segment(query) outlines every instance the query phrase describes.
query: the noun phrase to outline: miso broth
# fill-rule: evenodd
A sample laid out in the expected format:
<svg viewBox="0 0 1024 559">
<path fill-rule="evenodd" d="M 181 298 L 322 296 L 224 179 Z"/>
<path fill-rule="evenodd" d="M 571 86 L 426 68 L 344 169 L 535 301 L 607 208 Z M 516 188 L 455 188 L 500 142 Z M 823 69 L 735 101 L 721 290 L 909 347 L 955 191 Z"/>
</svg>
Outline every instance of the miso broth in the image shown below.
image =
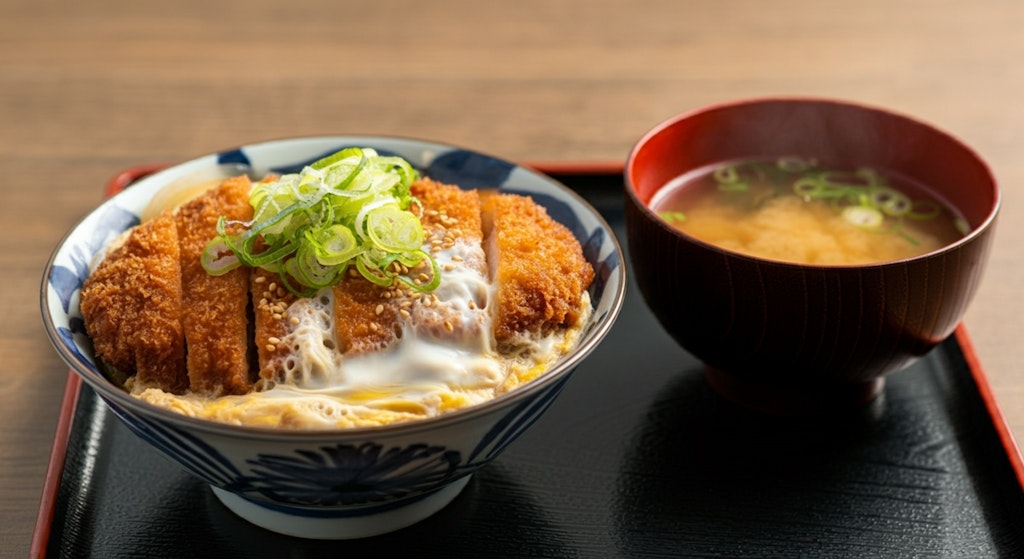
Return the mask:
<svg viewBox="0 0 1024 559">
<path fill-rule="evenodd" d="M 669 224 L 694 237 L 732 251 L 773 260 L 822 265 L 855 265 L 904 259 L 934 251 L 959 239 L 968 232 L 968 225 L 957 213 L 922 186 L 896 174 L 873 168 L 824 165 L 810 158 L 787 157 L 776 159 L 732 161 L 700 168 L 677 177 L 664 186 L 651 201 L 650 207 Z"/>
</svg>

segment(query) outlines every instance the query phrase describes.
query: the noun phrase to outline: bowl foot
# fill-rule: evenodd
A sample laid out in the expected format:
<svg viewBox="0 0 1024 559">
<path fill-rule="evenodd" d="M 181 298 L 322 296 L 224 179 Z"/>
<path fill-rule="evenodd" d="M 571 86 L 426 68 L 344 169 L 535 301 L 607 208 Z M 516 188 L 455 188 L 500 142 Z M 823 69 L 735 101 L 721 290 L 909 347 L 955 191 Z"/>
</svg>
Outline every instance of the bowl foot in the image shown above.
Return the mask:
<svg viewBox="0 0 1024 559">
<path fill-rule="evenodd" d="M 712 367 L 704 367 L 704 376 L 714 391 L 725 398 L 747 409 L 770 415 L 791 416 L 825 415 L 839 413 L 862 408 L 872 401 L 881 393 L 884 386 L 884 378 L 880 377 L 869 381 L 820 385 L 809 384 L 799 385 L 772 385 L 753 382 Z"/>
<path fill-rule="evenodd" d="M 211 487 L 217 498 L 229 509 L 242 518 L 265 529 L 290 536 L 312 539 L 352 539 L 369 537 L 395 531 L 419 522 L 442 509 L 461 493 L 471 476 L 464 477 L 431 494 L 411 500 L 406 504 L 399 504 L 392 507 L 367 509 L 301 507 L 275 504 L 267 506 L 215 487 Z"/>
</svg>

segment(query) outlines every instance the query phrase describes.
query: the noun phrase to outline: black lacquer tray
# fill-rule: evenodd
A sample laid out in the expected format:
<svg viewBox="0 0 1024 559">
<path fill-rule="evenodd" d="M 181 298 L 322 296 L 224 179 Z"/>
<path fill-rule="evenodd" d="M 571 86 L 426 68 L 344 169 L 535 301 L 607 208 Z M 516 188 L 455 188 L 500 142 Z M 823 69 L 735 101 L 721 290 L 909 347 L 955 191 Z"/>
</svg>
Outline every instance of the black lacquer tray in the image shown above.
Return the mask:
<svg viewBox="0 0 1024 559">
<path fill-rule="evenodd" d="M 580 366 L 547 415 L 493 463 L 474 476 L 464 492 L 437 515 L 402 531 L 363 540 L 321 541 L 290 538 L 254 527 L 224 508 L 206 487 L 135 438 L 105 407 L 91 389 L 70 376 L 32 549 L 36 557 L 175 557 L 227 559 L 245 557 L 586 557 L 1024 557 L 1024 468 L 963 328 L 911 368 L 889 376 L 883 396 L 866 408 L 840 417 L 799 420 L 754 415 L 727 402 L 709 390 L 698 362 L 665 335 L 632 284 L 624 310 L 605 342 Z M 621 166 L 550 164 L 534 166 L 576 189 L 602 213 L 624 240 Z M 156 168 L 138 166 L 112 180 L 111 192 Z"/>
</svg>

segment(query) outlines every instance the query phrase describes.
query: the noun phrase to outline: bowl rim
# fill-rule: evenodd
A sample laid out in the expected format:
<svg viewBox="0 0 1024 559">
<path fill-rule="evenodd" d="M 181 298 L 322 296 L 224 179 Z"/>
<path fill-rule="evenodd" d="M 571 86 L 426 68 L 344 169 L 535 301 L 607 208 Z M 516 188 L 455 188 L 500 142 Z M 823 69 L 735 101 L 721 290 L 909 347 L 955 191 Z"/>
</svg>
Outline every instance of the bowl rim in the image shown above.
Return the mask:
<svg viewBox="0 0 1024 559">
<path fill-rule="evenodd" d="M 603 231 L 618 265 L 615 274 L 617 282 L 607 282 L 608 288 L 614 287 L 609 308 L 601 321 L 596 323 L 569 353 L 561 357 L 541 375 L 510 391 L 483 402 L 435 416 L 381 425 L 337 428 L 280 428 L 238 425 L 193 417 L 171 411 L 133 397 L 127 392 L 89 370 L 84 370 L 77 357 L 69 353 L 50 316 L 48 284 L 57 258 L 70 237 L 92 216 L 123 194 L 124 190 L 106 198 L 73 224 L 57 242 L 48 259 L 42 275 L 40 305 L 44 326 L 51 343 L 66 365 L 82 380 L 98 392 L 108 405 L 112 402 L 135 413 L 182 425 L 192 430 L 236 438 L 284 441 L 325 439 L 342 440 L 386 436 L 403 436 L 455 425 L 511 406 L 527 397 L 543 390 L 570 374 L 603 340 L 614 325 L 624 304 L 627 285 L 627 268 L 621 243 L 605 218 L 581 195 L 553 178 L 535 169 L 476 150 L 453 144 L 409 136 L 372 134 L 321 134 L 278 137 L 234 146 L 193 157 L 167 166 L 141 179 L 138 183 L 164 180 L 189 167 L 200 166 L 208 159 L 231 151 L 319 141 L 337 141 L 339 145 L 347 144 L 371 147 L 382 142 L 399 142 L 444 153 L 455 150 L 468 152 L 508 164 L 515 170 L 545 183 L 575 201 Z"/>
<path fill-rule="evenodd" d="M 652 222 L 672 234 L 707 250 L 743 260 L 774 265 L 785 268 L 824 270 L 860 270 L 891 267 L 929 258 L 953 251 L 987 233 L 993 228 L 1002 207 L 1002 190 L 989 164 L 975 149 L 955 135 L 927 121 L 902 112 L 863 102 L 821 96 L 803 95 L 769 95 L 741 98 L 708 104 L 676 113 L 664 119 L 649 129 L 631 146 L 623 169 L 624 189 L 629 202 L 637 207 Z M 921 126 L 945 138 L 968 154 L 979 166 L 992 185 L 993 202 L 985 218 L 962 237 L 935 250 L 912 257 L 862 264 L 823 264 L 801 263 L 756 256 L 731 250 L 700 239 L 669 225 L 637 197 L 631 176 L 638 154 L 652 138 L 682 121 L 707 113 L 741 107 L 775 103 L 804 103 L 835 106 L 858 109 L 894 117 Z"/>
</svg>

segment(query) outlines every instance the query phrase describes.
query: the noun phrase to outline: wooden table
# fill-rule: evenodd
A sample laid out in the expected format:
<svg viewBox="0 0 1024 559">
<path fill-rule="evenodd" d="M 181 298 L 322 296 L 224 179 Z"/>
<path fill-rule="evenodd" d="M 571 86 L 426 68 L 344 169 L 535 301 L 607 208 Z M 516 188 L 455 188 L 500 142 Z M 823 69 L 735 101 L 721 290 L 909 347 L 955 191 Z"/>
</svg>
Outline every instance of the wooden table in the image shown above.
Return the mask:
<svg viewBox="0 0 1024 559">
<path fill-rule="evenodd" d="M 374 2 L 185 0 L 160 4 L 115 0 L 71 3 L 0 0 L 0 193 L 0 256 L 8 280 L 2 292 L 0 415 L 0 548 L 4 557 L 24 557 L 29 548 L 67 370 L 51 347 L 40 323 L 38 292 L 45 260 L 65 232 L 100 200 L 104 181 L 123 167 L 150 162 L 174 162 L 256 140 L 314 134 L 373 134 L 414 136 L 463 145 L 516 161 L 622 162 L 635 139 L 663 118 L 713 102 L 760 95 L 795 94 L 836 97 L 880 105 L 924 119 L 959 136 L 987 158 L 1004 190 L 1001 224 L 987 275 L 965 321 L 1011 430 L 1024 437 L 1024 348 L 1017 329 L 1024 307 L 1020 278 L 1024 271 L 1024 107 L 1024 4 L 1016 0 L 862 0 L 857 2 L 633 0 L 629 2 L 538 0 L 496 3 L 461 0 Z"/>
</svg>

